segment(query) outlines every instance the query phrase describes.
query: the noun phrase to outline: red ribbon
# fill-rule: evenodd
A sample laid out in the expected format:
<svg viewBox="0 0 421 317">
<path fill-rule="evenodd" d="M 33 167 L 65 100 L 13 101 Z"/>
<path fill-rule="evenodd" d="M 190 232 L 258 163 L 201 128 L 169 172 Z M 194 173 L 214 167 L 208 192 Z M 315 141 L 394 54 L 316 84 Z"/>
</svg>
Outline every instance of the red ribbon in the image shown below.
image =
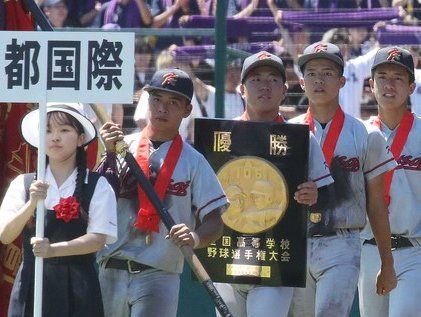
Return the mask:
<svg viewBox="0 0 421 317">
<path fill-rule="evenodd" d="M 402 152 L 403 148 L 407 141 L 409 133 L 412 127 L 414 119 L 413 115 L 410 111 L 406 111 L 400 123 L 390 149 L 396 162 L 399 158 Z M 384 185 L 384 195 L 387 206 L 389 206 L 391 201 L 390 194 L 391 183 L 395 171 L 395 167 L 393 170 L 387 172 L 386 175 Z M 378 116 L 372 117 L 371 123 L 381 129 L 381 121 Z"/>
<path fill-rule="evenodd" d="M 56 218 L 58 219 L 62 219 L 63 221 L 67 223 L 71 221 L 73 219 L 77 219 L 79 216 L 79 207 L 80 205 L 75 196 L 70 196 L 66 198 L 60 198 L 59 203 L 60 204 L 55 205 L 53 208 L 56 214 Z"/>
<path fill-rule="evenodd" d="M 183 143 L 180 135 L 178 134 L 173 140 L 157 176 L 154 188 L 160 200 L 163 201 L 174 170 L 181 153 Z M 141 187 L 138 184 L 138 197 L 140 208 L 137 216 L 137 220 L 134 226 L 139 229 L 147 233 L 154 232 L 159 232 L 159 228 L 160 218 L 156 210 Z M 143 131 L 139 141 L 136 160 L 146 176 L 149 180 L 150 174 L 149 166 L 150 146 L 149 139 L 146 135 L 146 127 Z"/>
<path fill-rule="evenodd" d="M 327 165 L 330 167 L 336 145 L 343 127 L 345 117 L 344 113 L 339 106 L 336 111 L 331 124 L 322 148 Z M 309 108 L 308 109 L 304 119 L 304 123 L 308 123 L 311 131 L 314 133 L 315 131 L 314 121 Z"/>
</svg>

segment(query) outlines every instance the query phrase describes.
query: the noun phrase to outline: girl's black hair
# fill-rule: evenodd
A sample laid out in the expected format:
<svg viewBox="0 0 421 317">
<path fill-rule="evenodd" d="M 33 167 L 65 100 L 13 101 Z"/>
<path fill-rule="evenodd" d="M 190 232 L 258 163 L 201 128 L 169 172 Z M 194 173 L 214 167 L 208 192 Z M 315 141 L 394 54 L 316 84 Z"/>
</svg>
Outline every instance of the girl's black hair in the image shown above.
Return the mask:
<svg viewBox="0 0 421 317">
<path fill-rule="evenodd" d="M 84 190 L 83 190 L 86 177 L 87 164 L 86 155 L 86 151 L 82 146 L 77 148 L 76 158 L 77 174 L 76 181 L 76 185 L 74 195 L 77 199 L 80 205 L 80 213 L 81 217 L 84 221 L 88 222 L 88 213 L 83 209 L 84 203 Z"/>
<path fill-rule="evenodd" d="M 84 129 L 82 125 L 76 118 L 69 114 L 65 112 L 59 111 L 54 111 L 47 113 L 47 126 L 49 126 L 51 121 L 53 121 L 57 123 L 58 124 L 65 124 L 74 127 L 78 134 L 80 136 L 83 132 L 84 134 Z"/>
</svg>

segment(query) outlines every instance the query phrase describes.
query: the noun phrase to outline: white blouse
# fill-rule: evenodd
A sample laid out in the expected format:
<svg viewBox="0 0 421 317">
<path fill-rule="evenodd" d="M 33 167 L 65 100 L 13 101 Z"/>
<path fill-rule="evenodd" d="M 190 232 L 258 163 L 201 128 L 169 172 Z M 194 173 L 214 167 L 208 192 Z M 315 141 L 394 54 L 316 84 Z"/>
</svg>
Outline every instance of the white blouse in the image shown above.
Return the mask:
<svg viewBox="0 0 421 317">
<path fill-rule="evenodd" d="M 106 235 L 106 244 L 114 243 L 117 239 L 117 223 L 116 200 L 114 192 L 111 186 L 105 178 L 101 176 L 98 180 L 96 187 L 89 206 L 89 218 L 88 222 L 87 233 L 98 233 Z M 49 185 L 47 192 L 47 196 L 44 202 L 45 209 L 51 209 L 59 203 L 60 198 L 66 198 L 73 195 L 76 184 L 77 168 L 72 173 L 59 188 L 49 166 L 47 166 L 45 180 Z M 26 204 L 25 197 L 24 179 L 23 175 L 18 175 L 11 183 L 7 191 L 0 208 L 0 217 L 4 219 L 9 214 L 16 213 Z M 86 184 L 88 177 L 88 173 L 85 180 Z"/>
</svg>

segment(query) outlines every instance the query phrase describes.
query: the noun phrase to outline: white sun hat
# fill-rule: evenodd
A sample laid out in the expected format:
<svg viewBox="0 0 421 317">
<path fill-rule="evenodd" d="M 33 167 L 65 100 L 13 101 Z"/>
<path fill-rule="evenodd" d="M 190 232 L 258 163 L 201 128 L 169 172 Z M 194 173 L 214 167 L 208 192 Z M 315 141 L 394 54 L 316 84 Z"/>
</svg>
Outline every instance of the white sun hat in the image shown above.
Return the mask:
<svg viewBox="0 0 421 317">
<path fill-rule="evenodd" d="M 74 103 L 47 103 L 47 113 L 57 111 L 66 113 L 70 115 L 76 119 L 82 126 L 84 130 L 85 138 L 83 146 L 87 145 L 95 139 L 97 135 L 96 129 L 91 121 L 80 112 L 83 112 L 83 108 L 80 104 Z M 26 142 L 32 146 L 38 147 L 39 141 L 39 108 L 26 114 L 21 123 L 21 133 Z"/>
</svg>

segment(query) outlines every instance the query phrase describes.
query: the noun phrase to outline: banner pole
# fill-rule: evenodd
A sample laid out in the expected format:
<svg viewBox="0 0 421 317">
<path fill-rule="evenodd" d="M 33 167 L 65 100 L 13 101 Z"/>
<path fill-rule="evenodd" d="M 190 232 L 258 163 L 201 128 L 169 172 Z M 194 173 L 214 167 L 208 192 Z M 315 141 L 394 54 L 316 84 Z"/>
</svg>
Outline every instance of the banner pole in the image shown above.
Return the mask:
<svg viewBox="0 0 421 317">
<path fill-rule="evenodd" d="M 37 173 L 37 179 L 45 181 L 46 159 L 45 151 L 46 147 L 46 128 L 47 124 L 46 99 L 46 95 L 39 103 L 39 141 L 38 150 Z M 34 317 L 42 317 L 42 304 L 43 282 L 43 257 L 35 257 L 35 268 L 34 291 Z M 44 200 L 39 200 L 37 204 L 36 221 L 36 237 L 40 238 L 44 238 L 44 217 L 45 215 Z"/>
</svg>

